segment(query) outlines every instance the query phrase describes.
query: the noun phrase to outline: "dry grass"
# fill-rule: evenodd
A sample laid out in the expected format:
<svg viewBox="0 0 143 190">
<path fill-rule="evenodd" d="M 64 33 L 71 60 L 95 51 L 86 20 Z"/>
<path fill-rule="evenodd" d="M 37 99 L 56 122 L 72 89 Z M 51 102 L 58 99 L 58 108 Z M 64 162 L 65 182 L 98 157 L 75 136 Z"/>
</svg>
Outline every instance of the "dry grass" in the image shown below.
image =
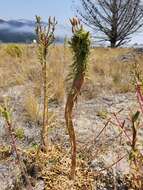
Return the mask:
<svg viewBox="0 0 143 190">
<path fill-rule="evenodd" d="M 130 84 L 130 80 L 131 76 L 130 74 L 132 66 L 132 60 L 127 61 L 121 60 L 123 56 L 129 55 L 130 56 L 132 54 L 133 50 L 131 49 L 104 49 L 99 48 L 92 50 L 91 54 L 89 74 L 89 78 L 97 90 L 99 86 L 100 89 L 108 90 L 112 90 L 114 92 L 126 92 L 132 90 Z"/>
<path fill-rule="evenodd" d="M 27 118 L 34 122 L 41 121 L 41 117 L 39 105 L 41 105 L 42 99 L 41 89 L 42 79 L 41 68 L 38 61 L 36 49 L 36 45 L 24 45 L 26 44 L 16 45 L 21 49 L 22 53 L 20 57 L 9 54 L 9 49 L 14 46 L 1 44 L 0 47 L 0 84 L 1 92 L 15 86 L 22 86 L 23 91 L 19 93 L 22 100 L 20 103 L 24 111 Z M 123 48 L 118 49 L 102 48 L 95 48 L 91 49 L 87 79 L 82 89 L 82 98 L 89 99 L 96 98 L 101 92 L 108 93 L 112 92 L 115 93 L 125 93 L 133 90 L 131 79 L 132 62 L 133 64 L 134 60 L 132 55 L 134 51 L 133 49 Z M 53 101 L 57 103 L 60 103 L 64 101 L 69 87 L 70 86 L 66 80 L 67 75 L 69 70 L 69 66 L 72 61 L 72 57 L 71 52 L 68 46 L 59 46 L 50 46 L 48 61 L 49 68 L 48 69 L 48 80 L 50 83 L 48 88 L 50 96 L 50 102 Z M 140 68 L 143 69 L 142 63 L 143 59 L 143 55 L 136 54 L 136 59 L 140 64 Z"/>
<path fill-rule="evenodd" d="M 132 63 L 134 62 L 132 57 L 133 49 L 123 48 L 118 49 L 102 48 L 96 48 L 91 50 L 90 58 L 90 62 L 88 70 L 88 74 L 86 82 L 82 90 L 83 97 L 87 99 L 93 98 L 104 91 L 106 92 L 106 90 L 119 93 L 125 92 L 132 91 L 131 78 Z M 7 45 L 0 45 L 0 58 L 1 56 L 0 65 L 0 88 L 3 89 L 19 85 L 28 86 L 33 92 L 35 97 L 39 97 L 41 90 L 41 72 L 36 53 L 36 47 L 33 45 L 19 45 L 22 50 L 22 55 L 19 57 L 15 56 L 11 56 L 7 51 Z M 57 102 L 61 102 L 64 100 L 68 85 L 66 81 L 66 77 L 68 72 L 68 68 L 72 60 L 72 56 L 69 48 L 61 46 L 54 46 L 50 48 L 50 52 L 48 60 L 49 66 L 48 79 L 51 83 L 50 88 L 53 94 L 52 100 L 56 100 Z M 142 68 L 143 55 L 136 55 L 136 60 L 140 63 Z"/>
<path fill-rule="evenodd" d="M 39 122 L 41 118 L 40 112 L 41 108 L 39 106 L 42 101 L 41 86 L 41 72 L 36 53 L 36 47 L 33 45 L 19 45 L 23 51 L 21 57 L 13 56 L 6 50 L 8 45 L 0 45 L 0 54 L 1 58 L 0 63 L 0 85 L 1 91 L 0 93 L 14 86 L 24 86 L 23 90 L 19 96 L 22 100 L 21 105 L 24 111 L 23 115 L 33 122 Z M 109 93 L 110 91 L 114 93 L 124 93 L 130 91 L 132 91 L 131 78 L 132 63 L 134 63 L 134 58 L 132 55 L 135 50 L 124 48 L 119 49 L 101 48 L 96 48 L 91 50 L 87 79 L 82 90 L 82 97 L 87 99 L 94 98 L 102 92 Z M 87 162 L 84 162 L 84 160 L 78 159 L 78 163 L 75 182 L 73 184 L 68 180 L 69 171 L 67 170 L 70 164 L 69 153 L 68 153 L 62 149 L 52 147 L 48 154 L 43 154 L 38 158 L 43 160 L 38 160 L 38 164 L 42 164 L 40 169 L 40 175 L 45 182 L 47 190 L 50 189 L 88 189 L 92 189 L 93 181 L 94 174 L 88 170 Z M 69 48 L 61 46 L 54 46 L 50 48 L 50 52 L 48 60 L 49 67 L 48 74 L 48 80 L 50 83 L 48 88 L 51 95 L 50 101 L 55 101 L 59 103 L 64 100 L 68 85 L 66 79 L 68 68 L 72 60 L 72 56 Z M 140 69 L 143 69 L 142 63 L 143 59 L 143 55 L 136 54 L 135 59 L 140 65 Z M 97 114 L 102 118 L 107 118 L 107 112 L 103 109 Z M 17 132 L 17 136 L 22 139 L 24 135 L 22 130 L 18 128 Z M 30 160 L 33 164 L 37 164 L 37 162 L 31 159 L 35 158 L 34 152 L 30 153 Z M 53 123 L 53 113 L 50 111 L 50 122 Z M 6 152 L 9 156 L 9 152 L 7 149 L 2 151 L 2 155 Z"/>
<path fill-rule="evenodd" d="M 35 172 L 37 176 L 41 176 L 45 183 L 45 190 L 83 190 L 81 189 L 89 190 L 93 190 L 95 185 L 94 180 L 94 174 L 89 167 L 85 161 L 79 158 L 77 160 L 76 176 L 74 182 L 73 180 L 69 180 L 69 173 L 70 163 L 69 154 L 59 147 L 51 146 L 48 150 L 47 154 L 40 152 L 40 156 L 36 158 L 35 157 L 35 150 L 33 149 L 24 152 L 24 156 L 26 156 L 26 166 L 27 166 L 29 170 L 29 174 L 31 174 L 30 172 L 32 171 L 31 168 L 32 167 L 38 166 L 36 171 Z"/>
<path fill-rule="evenodd" d="M 37 98 L 35 97 L 33 93 L 28 93 L 28 94 L 24 96 L 24 103 L 23 101 L 25 110 L 25 115 L 27 119 L 33 122 L 38 123 L 42 120 L 42 114 L 40 109 L 40 105 Z"/>
</svg>

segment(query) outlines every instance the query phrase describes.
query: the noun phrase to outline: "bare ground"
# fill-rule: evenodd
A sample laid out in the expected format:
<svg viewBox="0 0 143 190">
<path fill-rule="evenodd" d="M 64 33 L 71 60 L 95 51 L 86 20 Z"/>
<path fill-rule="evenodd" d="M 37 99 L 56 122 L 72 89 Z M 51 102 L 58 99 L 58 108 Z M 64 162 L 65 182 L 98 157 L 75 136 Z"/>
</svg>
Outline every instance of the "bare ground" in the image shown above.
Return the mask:
<svg viewBox="0 0 143 190">
<path fill-rule="evenodd" d="M 88 100 L 84 100 L 83 97 L 80 97 L 74 110 L 73 120 L 76 133 L 77 142 L 78 150 L 78 155 L 84 159 L 88 160 L 89 167 L 96 171 L 109 167 L 117 160 L 124 156 L 128 147 L 124 141 L 125 136 L 122 133 L 122 137 L 118 138 L 118 135 L 120 131 L 118 127 L 109 124 L 100 136 L 98 138 L 98 135 L 101 131 L 111 116 L 112 119 L 114 113 L 116 113 L 120 110 L 122 110 L 119 115 L 120 121 L 126 120 L 131 110 L 134 112 L 138 109 L 138 105 L 136 99 L 135 93 L 127 93 L 113 94 L 108 92 L 100 94 L 97 98 Z M 27 87 L 21 86 L 16 86 L 0 92 L 0 97 L 2 98 L 5 96 L 10 98 L 10 104 L 13 105 L 13 123 L 14 127 L 21 126 L 24 130 L 24 139 L 17 142 L 20 147 L 30 147 L 40 142 L 40 126 L 36 123 L 31 122 L 24 119 L 23 114 L 24 111 L 22 106 L 22 95 L 25 91 Z M 60 104 L 54 101 L 50 103 L 50 111 L 54 111 L 55 115 L 55 121 L 52 127 L 49 129 L 50 139 L 53 144 L 60 144 L 63 148 L 68 150 L 69 146 L 69 139 L 68 134 L 66 130 L 64 116 L 64 103 Z M 6 161 L 2 161 L 0 165 L 0 189 L 3 190 L 11 189 L 13 188 L 15 168 L 13 165 L 14 160 L 12 159 Z M 124 174 L 129 172 L 129 169 L 127 160 L 127 156 L 114 166 L 115 173 L 119 173 Z M 0 142 L 2 146 L 9 143 L 6 132 L 4 126 L 4 122 L 1 118 L 0 123 Z M 44 185 L 42 181 L 38 181 L 37 187 L 36 189 L 40 190 L 44 189 Z M 141 130 L 139 136 L 141 137 L 143 134 L 143 130 Z M 128 128 L 129 134 L 131 129 Z M 124 145 L 124 149 L 122 149 L 123 143 Z M 107 189 L 105 184 L 105 189 Z"/>
</svg>

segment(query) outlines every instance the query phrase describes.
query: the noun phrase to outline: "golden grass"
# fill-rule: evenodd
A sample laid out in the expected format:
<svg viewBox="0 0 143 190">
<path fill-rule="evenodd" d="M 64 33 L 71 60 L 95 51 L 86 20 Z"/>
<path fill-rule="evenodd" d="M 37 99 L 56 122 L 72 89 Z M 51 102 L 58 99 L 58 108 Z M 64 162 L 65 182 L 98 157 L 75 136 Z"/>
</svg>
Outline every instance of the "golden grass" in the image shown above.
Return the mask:
<svg viewBox="0 0 143 190">
<path fill-rule="evenodd" d="M 89 74 L 89 78 L 91 81 L 91 83 L 95 86 L 96 90 L 98 86 L 99 87 L 102 89 L 107 90 L 111 90 L 115 92 L 126 92 L 131 90 L 130 81 L 130 77 L 131 77 L 130 73 L 132 68 L 132 63 L 131 65 L 132 60 L 129 60 L 129 62 L 123 62 L 120 60 L 121 56 L 134 52 L 133 51 L 132 49 L 104 49 L 98 48 L 93 50 L 92 50 L 91 54 Z"/>
<path fill-rule="evenodd" d="M 41 68 L 38 61 L 36 49 L 36 45 L 26 45 L 24 44 L 18 45 L 23 52 L 21 57 L 13 56 L 9 55 L 7 51 L 7 45 L 2 44 L 0 47 L 0 88 L 6 90 L 11 87 L 16 86 L 22 85 L 24 90 L 21 95 L 24 101 L 20 103 L 24 110 L 26 118 L 34 122 L 41 121 L 41 115 L 39 109 L 39 105 L 41 105 L 42 99 L 41 89 L 42 79 Z M 86 82 L 83 86 L 82 91 L 82 98 L 89 99 L 96 98 L 101 92 L 108 93 L 112 92 L 115 93 L 125 93 L 133 90 L 131 77 L 132 63 L 135 61 L 132 58 L 133 49 L 125 48 L 112 49 L 108 48 L 95 48 L 91 50 L 89 61 L 89 65 Z M 48 80 L 50 83 L 48 88 L 50 96 L 50 100 L 55 102 L 60 103 L 64 101 L 69 87 L 70 86 L 66 79 L 72 59 L 72 55 L 70 50 L 68 46 L 59 45 L 50 47 L 48 58 Z M 136 55 L 136 61 L 140 63 L 140 69 L 143 69 L 142 63 L 143 59 L 143 55 Z M 127 56 L 131 57 L 131 59 L 121 61 L 122 57 L 126 57 Z"/>
<path fill-rule="evenodd" d="M 90 65 L 88 69 L 88 73 L 86 82 L 83 88 L 83 96 L 87 98 L 93 98 L 103 91 L 109 90 L 113 92 L 127 92 L 132 90 L 131 81 L 131 74 L 133 60 L 125 61 L 121 61 L 122 56 L 125 55 L 132 54 L 133 49 L 125 48 L 112 49 L 108 48 L 95 48 L 91 50 L 90 59 Z M 7 88 L 12 86 L 21 85 L 28 85 L 34 92 L 36 97 L 40 95 L 41 83 L 41 72 L 38 61 L 36 53 L 36 49 L 35 45 L 20 45 L 23 52 L 21 57 L 17 57 L 9 55 L 6 50 L 6 45 L 1 45 L 0 50 L 0 58 L 1 56 L 0 65 L 0 88 Z M 54 95 L 52 98 L 60 102 L 64 100 L 65 94 L 67 87 L 66 78 L 68 71 L 69 65 L 71 64 L 72 58 L 71 52 L 68 47 L 58 46 L 54 46 L 50 48 L 49 58 L 48 56 L 49 69 L 48 73 L 49 81 L 51 81 L 51 89 Z M 143 55 L 136 55 L 136 59 L 140 64 L 142 68 Z"/>
<path fill-rule="evenodd" d="M 37 123 L 41 121 L 42 120 L 42 116 L 40 108 L 40 104 L 38 103 L 38 99 L 33 95 L 35 94 L 29 93 L 28 94 L 24 96 L 24 102 L 23 100 L 24 105 L 25 113 L 26 118 L 31 121 Z"/>
<path fill-rule="evenodd" d="M 37 170 L 37 175 L 42 177 L 41 178 L 44 180 L 45 184 L 45 190 L 80 190 L 84 189 L 93 190 L 95 185 L 94 182 L 94 174 L 89 168 L 86 162 L 80 158 L 77 159 L 77 163 L 76 174 L 75 180 L 69 180 L 69 172 L 70 164 L 69 153 L 68 153 L 59 147 L 57 146 L 50 146 L 50 147 L 47 154 L 40 152 L 40 156 L 39 157 L 35 159 L 36 155 L 36 153 L 34 149 L 28 150 L 30 151 L 25 151 L 24 153 L 28 159 L 26 165 L 29 170 L 30 170 L 31 166 L 38 166 L 39 172 Z"/>
</svg>

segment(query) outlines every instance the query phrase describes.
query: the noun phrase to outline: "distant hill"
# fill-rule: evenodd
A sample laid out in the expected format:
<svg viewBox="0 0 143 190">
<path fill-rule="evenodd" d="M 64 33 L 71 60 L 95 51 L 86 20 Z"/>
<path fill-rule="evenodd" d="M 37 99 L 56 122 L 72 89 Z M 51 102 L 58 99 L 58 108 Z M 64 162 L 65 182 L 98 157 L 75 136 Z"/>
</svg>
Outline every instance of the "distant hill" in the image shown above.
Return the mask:
<svg viewBox="0 0 143 190">
<path fill-rule="evenodd" d="M 12 43 L 10 42 L 17 43 L 30 43 L 36 38 L 35 33 L 35 23 L 34 21 L 22 19 L 18 20 L 11 20 L 5 21 L 7 20 L 0 19 L 0 42 L 5 43 Z M 70 30 L 69 26 L 59 25 L 57 25 L 56 32 L 56 43 L 63 43 L 65 36 L 70 36 Z"/>
</svg>

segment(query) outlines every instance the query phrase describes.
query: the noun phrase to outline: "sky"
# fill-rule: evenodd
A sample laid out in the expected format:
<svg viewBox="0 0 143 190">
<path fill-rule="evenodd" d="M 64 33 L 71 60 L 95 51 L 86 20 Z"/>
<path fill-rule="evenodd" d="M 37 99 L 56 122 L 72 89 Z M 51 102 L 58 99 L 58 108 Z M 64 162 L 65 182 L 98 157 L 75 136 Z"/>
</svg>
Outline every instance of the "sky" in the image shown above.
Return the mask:
<svg viewBox="0 0 143 190">
<path fill-rule="evenodd" d="M 35 19 L 35 15 L 37 15 L 41 16 L 44 21 L 47 21 L 49 16 L 55 16 L 59 24 L 69 24 L 69 18 L 73 16 L 74 16 L 74 10 L 72 0 L 0 0 L 0 18 L 3 19 L 9 20 L 14 19 L 24 19 L 33 20 Z M 133 38 L 132 39 L 132 43 L 143 43 L 143 33 L 139 34 L 135 34 Z M 76 2 L 77 4 L 79 0 L 76 0 Z"/>
<path fill-rule="evenodd" d="M 0 18 L 8 20 L 15 19 L 24 19 L 33 20 L 35 17 L 35 15 L 38 15 L 42 17 L 45 21 L 47 20 L 49 16 L 55 16 L 57 20 L 61 23 L 67 22 L 65 21 L 72 16 L 73 16 L 72 5 L 72 0 L 0 0 Z"/>
</svg>

